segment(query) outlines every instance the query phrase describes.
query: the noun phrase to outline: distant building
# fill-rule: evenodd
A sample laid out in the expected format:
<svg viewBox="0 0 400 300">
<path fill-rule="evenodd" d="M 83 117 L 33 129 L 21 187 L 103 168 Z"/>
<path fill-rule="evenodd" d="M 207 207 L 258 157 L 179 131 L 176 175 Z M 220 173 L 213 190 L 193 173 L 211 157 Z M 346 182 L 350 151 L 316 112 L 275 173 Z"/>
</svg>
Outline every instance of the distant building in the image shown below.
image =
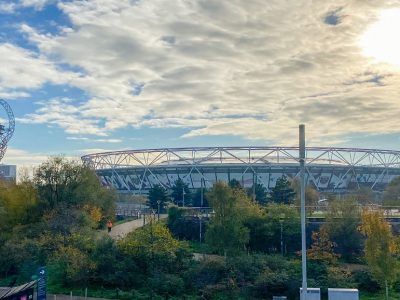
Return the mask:
<svg viewBox="0 0 400 300">
<path fill-rule="evenodd" d="M 0 164 L 0 180 L 3 180 L 9 182 L 16 182 L 17 168 L 17 166 L 15 165 L 8 165 Z"/>
</svg>

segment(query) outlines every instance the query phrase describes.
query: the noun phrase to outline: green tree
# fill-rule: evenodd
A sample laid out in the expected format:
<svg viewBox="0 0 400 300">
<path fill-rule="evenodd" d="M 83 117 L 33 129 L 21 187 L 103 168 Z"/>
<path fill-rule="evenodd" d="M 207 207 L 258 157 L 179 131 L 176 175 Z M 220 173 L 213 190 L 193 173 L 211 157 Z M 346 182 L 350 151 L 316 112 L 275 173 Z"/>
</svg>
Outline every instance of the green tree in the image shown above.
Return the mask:
<svg viewBox="0 0 400 300">
<path fill-rule="evenodd" d="M 193 207 L 208 207 L 209 205 L 207 197 L 207 195 L 208 189 L 207 191 L 204 187 L 203 190 L 203 192 L 201 189 L 197 189 L 193 196 L 192 203 Z M 203 196 L 203 202 L 201 199 Z"/>
<path fill-rule="evenodd" d="M 248 229 L 244 226 L 243 222 L 247 213 L 246 211 L 251 204 L 250 201 L 242 191 L 230 188 L 226 183 L 221 182 L 217 182 L 208 194 L 208 198 L 211 206 L 213 208 L 214 212 L 207 229 L 206 236 L 206 242 L 213 248 L 225 256 L 234 254 L 245 249 L 245 245 L 249 239 L 249 234 Z"/>
<path fill-rule="evenodd" d="M 191 206 L 192 196 L 191 192 L 187 184 L 183 182 L 183 181 L 180 177 L 171 188 L 172 192 L 171 194 L 171 198 L 172 198 L 174 203 L 179 206 Z"/>
<path fill-rule="evenodd" d="M 388 289 L 391 284 L 393 284 L 397 277 L 399 269 L 398 255 L 399 251 L 398 244 L 398 239 L 393 236 L 390 225 L 384 218 L 383 212 L 379 210 L 369 210 L 365 209 L 362 214 L 362 220 L 361 231 L 366 237 L 365 245 L 364 247 L 365 257 L 371 273 L 376 281 L 386 288 L 386 299 L 388 299 Z"/>
<path fill-rule="evenodd" d="M 231 187 L 233 189 L 241 189 L 243 188 L 241 184 L 238 180 L 233 178 L 233 179 L 230 180 L 228 184 L 230 188 Z"/>
<path fill-rule="evenodd" d="M 358 204 L 353 199 L 347 199 L 343 200 L 338 200 L 334 201 L 329 204 L 329 209 L 326 216 L 326 224 L 324 226 L 329 234 L 330 240 L 335 243 L 335 252 L 339 254 L 343 258 L 348 261 L 354 260 L 361 252 L 362 242 L 362 237 L 358 229 L 361 222 L 361 216 Z"/>
<path fill-rule="evenodd" d="M 40 208 L 44 211 L 55 209 L 62 210 L 66 208 L 81 209 L 86 205 L 92 208 L 97 207 L 101 209 L 101 220 L 102 222 L 114 216 L 115 203 L 116 199 L 116 194 L 114 190 L 103 188 L 94 172 L 77 162 L 69 161 L 63 157 L 52 157 L 37 168 L 34 178 L 35 185 L 38 191 Z"/>
<path fill-rule="evenodd" d="M 275 187 L 272 188 L 269 194 L 268 200 L 277 203 L 288 204 L 292 203 L 295 195 L 295 192 L 291 186 L 290 182 L 286 176 L 281 176 L 283 177 L 278 178 L 276 182 Z"/>
<path fill-rule="evenodd" d="M 383 205 L 386 206 L 400 206 L 400 176 L 392 180 L 386 187 L 383 196 Z"/>
<path fill-rule="evenodd" d="M 0 222 L 0 230 L 9 230 L 17 224 L 26 224 L 34 221 L 37 217 L 34 211 L 34 209 L 38 203 L 38 199 L 37 190 L 32 181 L 24 180 L 18 184 L 12 183 L 0 183 L 1 187 L 0 188 L 0 214 L 2 222 Z"/>
<path fill-rule="evenodd" d="M 148 199 L 148 205 L 152 208 L 157 210 L 158 208 L 158 201 L 160 201 L 160 209 L 162 209 L 165 207 L 165 203 L 169 200 L 167 194 L 166 190 L 163 186 L 156 184 L 149 190 Z"/>
<path fill-rule="evenodd" d="M 353 192 L 353 196 L 354 200 L 356 200 L 358 204 L 363 205 L 367 205 L 373 203 L 375 198 L 373 190 L 369 187 L 365 187 L 363 186 Z"/>
<path fill-rule="evenodd" d="M 180 272 L 188 263 L 185 261 L 190 261 L 191 257 L 188 253 L 186 244 L 175 239 L 165 225 L 161 223 L 150 222 L 150 224 L 128 234 L 127 237 L 118 242 L 118 248 L 129 257 L 133 258 L 141 269 L 141 273 L 145 274 L 150 280 L 150 288 L 153 292 L 158 287 L 153 285 L 157 282 L 156 278 L 162 273 Z"/>
<path fill-rule="evenodd" d="M 317 190 L 312 187 L 313 186 L 307 185 L 305 191 L 305 201 L 306 209 L 309 213 L 310 215 L 315 211 L 318 204 L 319 196 L 319 194 Z M 298 207 L 300 207 L 301 203 L 300 188 L 300 182 L 298 178 L 294 178 L 291 185 L 295 193 L 294 202 L 294 204 Z"/>
<path fill-rule="evenodd" d="M 56 283 L 61 283 L 67 286 L 72 285 L 79 283 L 81 284 L 88 281 L 91 273 L 96 267 L 93 261 L 92 262 L 87 253 L 77 248 L 70 246 L 63 246 L 58 250 L 56 251 L 50 260 L 49 263 L 50 270 L 52 274 L 52 280 Z"/>
<path fill-rule="evenodd" d="M 174 256 L 176 252 L 182 245 L 179 241 L 173 238 L 169 230 L 164 224 L 151 222 L 149 225 L 129 233 L 127 237 L 120 242 L 119 245 L 124 252 L 128 254 L 134 255 L 147 256 Z"/>
<path fill-rule="evenodd" d="M 250 238 L 248 246 L 250 250 L 258 252 L 262 251 L 263 252 L 274 253 L 281 252 L 281 227 L 282 229 L 283 252 L 294 253 L 300 249 L 301 245 L 300 220 L 299 212 L 286 205 L 283 204 L 269 203 L 262 212 L 262 214 L 255 214 L 251 217 L 246 219 L 245 225 L 249 230 L 250 234 Z"/>
<path fill-rule="evenodd" d="M 247 190 L 247 192 L 250 198 L 253 198 L 253 194 L 254 192 L 255 200 L 255 201 L 261 205 L 265 206 L 267 203 L 267 196 L 268 192 L 264 185 L 258 183 L 254 186 L 252 187 Z"/>
</svg>

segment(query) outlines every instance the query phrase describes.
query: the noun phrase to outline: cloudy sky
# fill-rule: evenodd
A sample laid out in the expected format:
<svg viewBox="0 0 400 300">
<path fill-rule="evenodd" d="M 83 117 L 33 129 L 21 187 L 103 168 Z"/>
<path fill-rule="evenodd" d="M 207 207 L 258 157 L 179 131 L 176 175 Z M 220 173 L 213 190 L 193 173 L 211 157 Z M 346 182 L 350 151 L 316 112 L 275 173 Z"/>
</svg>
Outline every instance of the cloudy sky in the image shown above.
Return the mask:
<svg viewBox="0 0 400 300">
<path fill-rule="evenodd" d="M 49 155 L 63 154 L 76 157 L 86 153 L 108 150 L 166 147 L 224 145 L 297 145 L 298 123 L 306 123 L 307 145 L 400 149 L 400 44 L 398 36 L 400 25 L 400 1 L 368 0 L 217 0 L 0 0 L 0 97 L 8 101 L 15 113 L 17 129 L 2 163 L 30 164 L 39 162 Z"/>
</svg>

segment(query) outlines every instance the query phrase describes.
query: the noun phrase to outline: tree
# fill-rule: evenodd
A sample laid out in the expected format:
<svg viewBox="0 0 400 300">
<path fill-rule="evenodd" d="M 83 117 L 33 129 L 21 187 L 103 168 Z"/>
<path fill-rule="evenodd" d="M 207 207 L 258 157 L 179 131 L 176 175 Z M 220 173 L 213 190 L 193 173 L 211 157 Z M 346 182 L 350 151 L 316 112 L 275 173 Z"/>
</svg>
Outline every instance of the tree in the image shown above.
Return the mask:
<svg viewBox="0 0 400 300">
<path fill-rule="evenodd" d="M 361 252 L 362 238 L 358 229 L 361 219 L 360 209 L 355 201 L 351 199 L 347 199 L 345 200 L 338 200 L 334 201 L 329 204 L 329 209 L 326 216 L 326 224 L 324 226 L 328 233 L 330 238 L 335 244 L 335 252 L 339 254 L 343 258 L 349 261 L 353 260 Z"/>
<path fill-rule="evenodd" d="M 0 189 L 0 216 L 3 211 L 4 215 L 0 217 L 3 221 L 0 225 L 0 229 L 4 230 L 8 228 L 10 229 L 17 224 L 26 224 L 34 221 L 37 217 L 34 210 L 38 202 L 37 190 L 32 181 L 25 180 L 17 184 L 13 183 L 9 184 L 4 184 Z"/>
<path fill-rule="evenodd" d="M 310 214 L 311 215 L 315 210 L 318 204 L 319 196 L 319 195 L 318 191 L 313 188 L 312 186 L 308 185 L 305 190 L 305 203 L 307 210 Z M 297 207 L 300 207 L 301 203 L 300 190 L 300 182 L 298 178 L 294 178 L 291 185 L 295 193 L 294 202 Z"/>
<path fill-rule="evenodd" d="M 151 221 L 148 225 L 129 233 L 125 239 L 121 240 L 118 244 L 119 249 L 129 257 L 132 257 L 142 268 L 142 272 L 153 278 L 158 276 L 161 273 L 168 272 L 180 267 L 184 264 L 184 261 L 191 258 L 187 255 L 186 244 L 175 239 L 173 237 L 171 233 L 165 225 L 159 222 L 155 223 Z M 151 286 L 152 291 L 157 287 Z"/>
<path fill-rule="evenodd" d="M 271 189 L 268 199 L 273 202 L 277 203 L 288 204 L 292 203 L 295 195 L 295 192 L 291 186 L 290 182 L 286 176 L 281 176 L 283 177 L 278 178 L 276 182 L 275 187 Z"/>
<path fill-rule="evenodd" d="M 208 191 L 204 188 L 203 187 L 203 192 L 201 189 L 197 189 L 193 196 L 193 198 L 192 203 L 193 207 L 209 207 L 209 205 L 207 197 L 207 193 Z M 202 198 L 203 196 L 203 200 L 202 202 Z"/>
<path fill-rule="evenodd" d="M 283 204 L 269 203 L 262 212 L 262 214 L 255 214 L 251 217 L 247 218 L 244 225 L 249 229 L 250 235 L 248 246 L 252 251 L 272 253 L 277 253 L 278 251 L 289 252 L 293 253 L 299 250 L 301 247 L 300 216 L 298 211 Z M 281 227 L 282 229 L 282 235 L 283 249 L 281 249 Z"/>
<path fill-rule="evenodd" d="M 95 173 L 80 163 L 73 161 L 69 161 L 63 157 L 52 157 L 37 168 L 34 177 L 34 182 L 38 192 L 41 208 L 42 210 L 60 209 L 64 209 L 65 207 L 80 208 L 87 204 L 94 206 L 100 207 L 102 211 L 102 221 L 108 218 L 112 218 L 114 214 L 116 195 L 114 190 L 107 189 L 102 187 Z"/>
<path fill-rule="evenodd" d="M 310 249 L 307 250 L 307 257 L 311 260 L 315 260 L 321 263 L 333 264 L 337 261 L 338 255 L 333 252 L 334 243 L 330 241 L 328 232 L 325 227 L 321 227 L 319 231 L 312 233 L 312 238 L 313 242 Z"/>
<path fill-rule="evenodd" d="M 255 201 L 261 205 L 265 206 L 267 203 L 267 194 L 268 192 L 264 185 L 258 183 L 254 185 L 252 187 L 247 190 L 247 192 L 250 198 L 252 198 L 254 192 L 255 197 Z"/>
<path fill-rule="evenodd" d="M 392 180 L 386 187 L 383 196 L 383 205 L 388 206 L 399 206 L 400 204 L 400 176 Z"/>
<path fill-rule="evenodd" d="M 366 187 L 365 186 L 361 187 L 355 191 L 354 191 L 352 197 L 353 195 L 354 200 L 356 200 L 358 204 L 363 205 L 367 205 L 373 203 L 375 196 L 374 198 L 374 193 L 372 189 L 370 187 Z"/>
<path fill-rule="evenodd" d="M 241 189 L 243 188 L 241 184 L 238 180 L 233 178 L 233 179 L 230 180 L 228 184 L 230 188 L 235 189 Z"/>
<path fill-rule="evenodd" d="M 187 184 L 183 182 L 184 181 L 180 178 L 179 178 L 172 187 L 172 191 L 171 196 L 175 204 L 179 206 L 191 206 L 192 195 Z"/>
<path fill-rule="evenodd" d="M 153 209 L 158 209 L 158 201 L 160 201 L 160 209 L 164 209 L 165 203 L 169 200 L 167 194 L 166 189 L 162 186 L 157 184 L 152 187 L 149 191 L 148 200 L 148 205 Z"/>
<path fill-rule="evenodd" d="M 371 273 L 375 280 L 383 286 L 385 286 L 386 292 L 386 299 L 388 299 L 388 288 L 395 280 L 397 276 L 399 264 L 398 259 L 399 248 L 398 245 L 398 238 L 393 237 L 390 225 L 384 218 L 383 211 L 379 210 L 369 210 L 365 209 L 362 214 L 362 220 L 361 231 L 366 237 L 365 245 L 364 247 L 365 257 Z"/>
<path fill-rule="evenodd" d="M 230 188 L 226 183 L 221 182 L 217 182 L 208 194 L 208 198 L 211 206 L 215 212 L 210 221 L 206 234 L 206 242 L 217 251 L 224 254 L 224 256 L 231 255 L 245 249 L 245 245 L 249 239 L 248 229 L 242 224 L 246 214 L 245 209 L 251 204 L 244 192 L 234 193 L 239 190 Z"/>
</svg>

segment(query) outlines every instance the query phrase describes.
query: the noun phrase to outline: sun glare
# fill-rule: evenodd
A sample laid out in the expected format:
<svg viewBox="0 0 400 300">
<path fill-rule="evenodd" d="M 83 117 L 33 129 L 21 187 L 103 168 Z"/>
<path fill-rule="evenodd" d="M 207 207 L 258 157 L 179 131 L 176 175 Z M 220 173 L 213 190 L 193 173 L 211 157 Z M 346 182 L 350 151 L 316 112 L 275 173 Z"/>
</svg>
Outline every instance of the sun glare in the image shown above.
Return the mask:
<svg viewBox="0 0 400 300">
<path fill-rule="evenodd" d="M 388 63 L 397 67 L 400 67 L 400 41 L 399 37 L 400 21 L 400 9 L 392 9 L 390 10 L 386 10 L 382 12 L 378 21 L 370 26 L 365 33 L 361 36 L 360 45 L 362 47 L 364 55 L 374 58 L 376 61 Z"/>
</svg>

